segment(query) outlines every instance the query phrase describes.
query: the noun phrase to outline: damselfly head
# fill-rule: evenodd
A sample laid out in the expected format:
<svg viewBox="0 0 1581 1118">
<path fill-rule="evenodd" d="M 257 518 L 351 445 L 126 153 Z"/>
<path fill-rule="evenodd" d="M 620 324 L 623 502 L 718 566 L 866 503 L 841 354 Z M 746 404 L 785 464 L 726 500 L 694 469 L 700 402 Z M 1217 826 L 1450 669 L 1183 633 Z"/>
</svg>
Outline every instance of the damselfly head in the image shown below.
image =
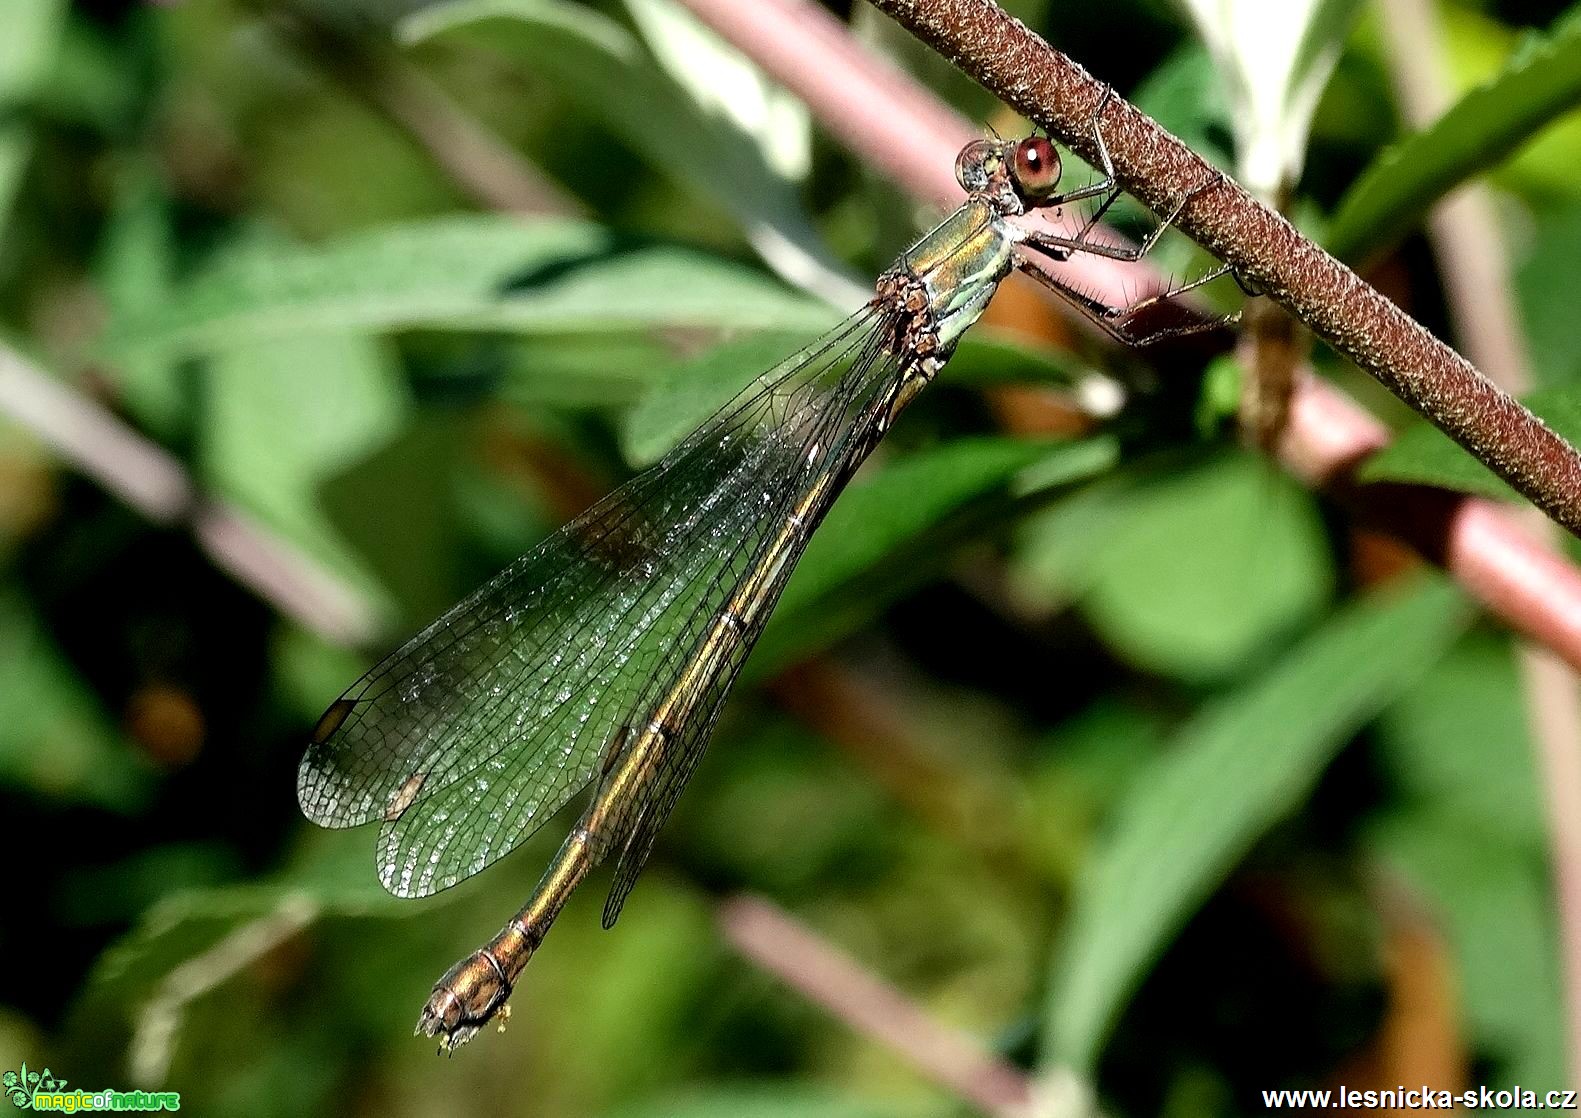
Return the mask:
<svg viewBox="0 0 1581 1118">
<path fill-rule="evenodd" d="M 1033 136 L 1019 141 L 979 140 L 966 144 L 956 159 L 956 176 L 962 187 L 970 194 L 987 197 L 1004 213 L 1014 215 L 1045 205 L 1056 193 L 1062 171 L 1061 161 L 1057 149 L 1045 137 Z"/>
</svg>

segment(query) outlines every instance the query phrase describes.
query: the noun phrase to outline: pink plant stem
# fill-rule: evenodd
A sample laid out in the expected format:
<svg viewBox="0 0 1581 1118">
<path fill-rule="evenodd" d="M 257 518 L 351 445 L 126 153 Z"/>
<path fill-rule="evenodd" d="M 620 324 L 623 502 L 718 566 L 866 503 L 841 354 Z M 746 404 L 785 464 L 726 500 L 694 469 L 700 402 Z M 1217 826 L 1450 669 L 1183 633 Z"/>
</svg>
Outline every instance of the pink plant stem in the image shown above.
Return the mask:
<svg viewBox="0 0 1581 1118">
<path fill-rule="evenodd" d="M 334 644 L 355 647 L 373 638 L 383 620 L 365 596 L 242 510 L 200 493 L 180 462 L 97 403 L 34 366 L 17 351 L 0 346 L 0 413 L 11 417 L 77 469 L 154 522 L 164 524 L 189 523 L 198 542 L 219 567 L 273 606 L 278 612 Z"/>
<path fill-rule="evenodd" d="M 849 1025 L 860 1034 L 882 1043 L 921 1073 L 988 1114 L 1012 1118 L 1030 1113 L 1031 1088 L 1024 1074 L 996 1057 L 971 1037 L 939 1024 L 906 996 L 770 902 L 755 896 L 740 895 L 721 903 L 717 916 L 724 937 L 737 951 Z"/>
<path fill-rule="evenodd" d="M 1300 476 L 1323 487 L 1377 525 L 1405 539 L 1444 568 L 1489 611 L 1581 670 L 1581 571 L 1527 529 L 1511 510 L 1481 499 L 1456 497 L 1422 487 L 1356 485 L 1352 468 L 1389 441 L 1381 423 L 1333 387 L 1310 375 L 1299 381 L 1280 457 Z M 841 24 L 808 0 L 681 0 L 716 31 L 807 102 L 821 122 L 851 150 L 885 171 L 922 202 L 945 201 L 945 181 L 962 138 L 976 134 L 929 92 L 855 42 Z M 1078 257 L 1063 267 L 1079 271 L 1077 282 L 1095 291 L 1106 291 L 1126 273 L 1105 268 L 1107 262 Z"/>
<path fill-rule="evenodd" d="M 1581 666 L 1581 572 L 1528 526 L 1515 511 L 1486 499 L 1460 496 L 1426 487 L 1355 484 L 1354 467 L 1389 442 L 1388 429 L 1334 387 L 1309 374 L 1299 380 L 1280 457 L 1297 476 L 1341 500 L 1370 527 L 1390 532 L 1442 567 L 1477 601 L 1515 630 L 1539 642 L 1573 666 Z"/>
</svg>

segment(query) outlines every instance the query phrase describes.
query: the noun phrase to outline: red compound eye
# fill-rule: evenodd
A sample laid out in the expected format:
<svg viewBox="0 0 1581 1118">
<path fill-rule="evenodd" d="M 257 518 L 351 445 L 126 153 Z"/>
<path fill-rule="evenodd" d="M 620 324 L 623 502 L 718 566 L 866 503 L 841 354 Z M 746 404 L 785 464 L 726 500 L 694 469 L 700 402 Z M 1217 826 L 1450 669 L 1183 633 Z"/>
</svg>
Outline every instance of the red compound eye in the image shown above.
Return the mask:
<svg viewBox="0 0 1581 1118">
<path fill-rule="evenodd" d="M 1046 138 L 1034 136 L 1021 141 L 1015 147 L 1013 162 L 1015 182 L 1021 193 L 1029 199 L 1043 199 L 1054 193 L 1061 176 L 1061 162 L 1057 150 Z"/>
</svg>

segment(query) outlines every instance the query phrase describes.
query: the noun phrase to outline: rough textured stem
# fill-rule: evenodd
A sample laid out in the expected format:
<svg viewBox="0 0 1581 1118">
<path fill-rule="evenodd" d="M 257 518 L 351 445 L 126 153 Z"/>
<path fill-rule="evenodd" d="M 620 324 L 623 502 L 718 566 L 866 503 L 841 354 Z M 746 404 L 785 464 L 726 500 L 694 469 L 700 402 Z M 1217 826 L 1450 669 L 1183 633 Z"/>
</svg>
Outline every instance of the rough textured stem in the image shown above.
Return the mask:
<svg viewBox="0 0 1581 1118">
<path fill-rule="evenodd" d="M 1356 486 L 1350 474 L 1358 463 L 1388 443 L 1388 432 L 1377 419 L 1320 378 L 1303 373 L 1295 383 L 1290 419 L 1278 452 L 1287 467 L 1384 531 L 1407 541 L 1443 567 L 1482 605 L 1514 629 L 1548 647 L 1573 667 L 1581 670 L 1581 573 L 1509 510 L 1486 500 L 1453 496 L 1418 486 Z M 811 0 L 682 0 L 697 16 L 807 102 L 824 124 L 860 157 L 884 169 L 919 200 L 947 201 L 939 169 L 952 159 L 963 137 L 975 135 L 968 124 L 905 75 L 859 48 L 839 22 Z M 1082 287 L 1105 292 L 1110 275 L 1082 254 L 1063 265 Z"/>
<path fill-rule="evenodd" d="M 1191 191 L 1201 189 L 1179 216 L 1178 227 L 1278 302 L 1316 333 L 1428 418 L 1564 527 L 1581 537 L 1581 454 L 1393 303 L 1236 184 L 1224 178 L 1185 145 L 1123 99 L 1113 95 L 1103 110 L 1103 132 L 1119 178 L 1125 188 L 1156 212 L 1168 212 Z M 1084 158 L 1095 158 L 1090 121 L 1108 88 L 989 0 L 870 0 L 1006 102 L 1035 120 Z"/>
</svg>

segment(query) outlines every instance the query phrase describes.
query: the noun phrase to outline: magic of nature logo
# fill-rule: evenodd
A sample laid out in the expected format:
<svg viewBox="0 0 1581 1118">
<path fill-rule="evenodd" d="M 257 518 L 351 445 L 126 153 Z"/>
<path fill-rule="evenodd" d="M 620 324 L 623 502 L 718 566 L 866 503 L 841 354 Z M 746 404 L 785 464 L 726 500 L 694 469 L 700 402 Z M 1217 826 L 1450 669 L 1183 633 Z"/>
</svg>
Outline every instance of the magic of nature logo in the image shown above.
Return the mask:
<svg viewBox="0 0 1581 1118">
<path fill-rule="evenodd" d="M 13 1105 L 21 1110 L 50 1111 L 68 1113 L 106 1111 L 123 1112 L 180 1110 L 180 1092 L 119 1091 L 107 1089 L 95 1091 L 67 1090 L 67 1081 L 53 1075 L 49 1067 L 39 1071 L 30 1069 L 24 1062 L 19 1071 L 7 1071 L 0 1075 L 0 1085 Z"/>
</svg>

